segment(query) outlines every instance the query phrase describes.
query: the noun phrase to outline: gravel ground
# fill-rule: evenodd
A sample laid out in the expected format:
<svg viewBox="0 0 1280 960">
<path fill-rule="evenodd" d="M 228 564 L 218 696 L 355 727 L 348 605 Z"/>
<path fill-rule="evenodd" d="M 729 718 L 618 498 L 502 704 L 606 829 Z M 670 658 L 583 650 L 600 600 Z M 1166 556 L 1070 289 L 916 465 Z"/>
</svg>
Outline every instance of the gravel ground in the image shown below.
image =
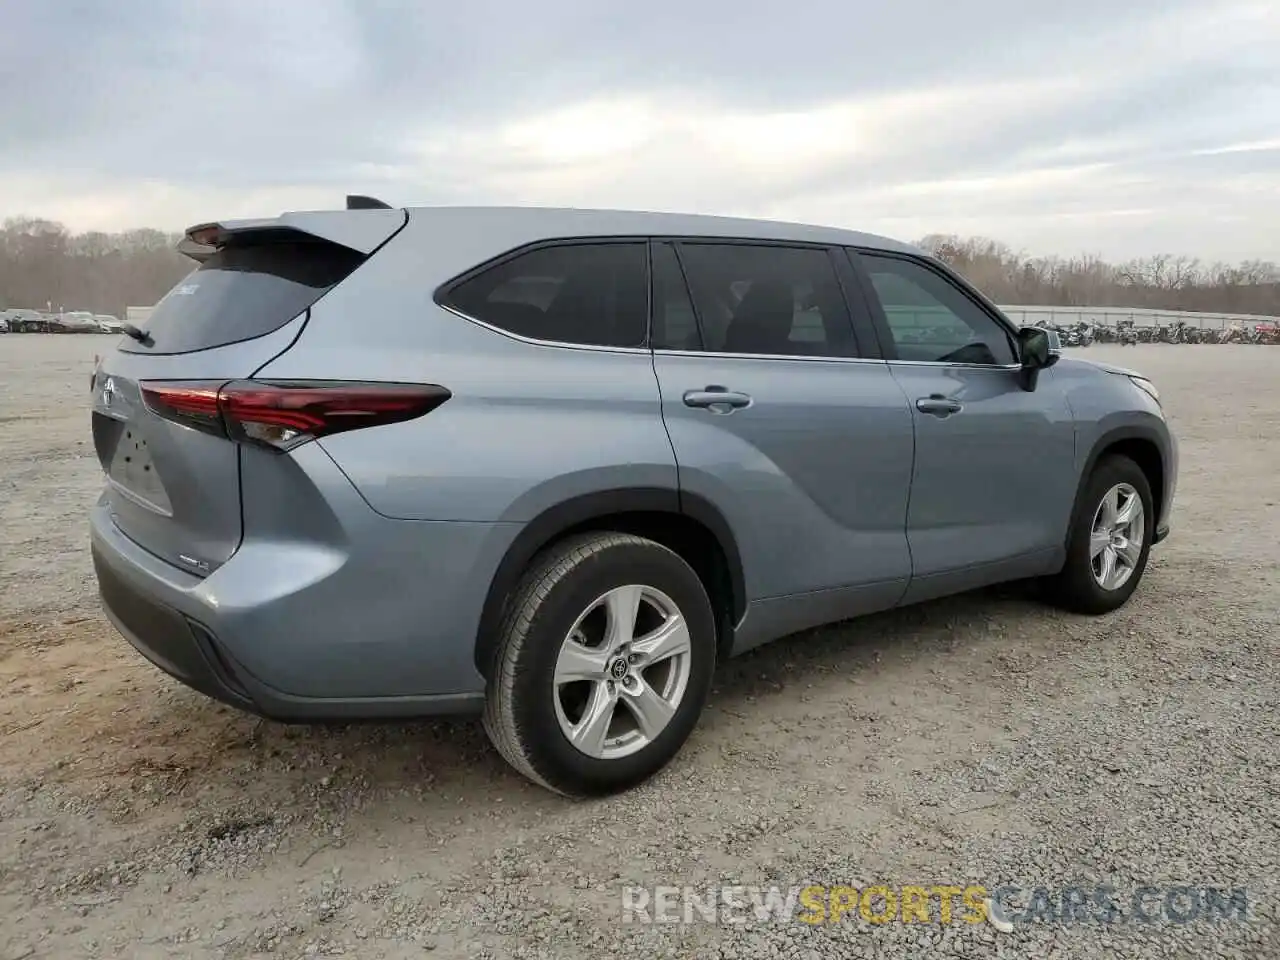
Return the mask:
<svg viewBox="0 0 1280 960">
<path fill-rule="evenodd" d="M 707 714 L 681 756 L 654 781 L 620 798 L 571 804 L 529 784 L 503 766 L 475 722 L 288 727 L 254 720 L 192 694 L 148 665 L 107 627 L 98 611 L 85 540 L 85 511 L 100 486 L 84 407 L 92 354 L 110 346 L 100 337 L 0 336 L 0 959 L 36 957 L 597 957 L 981 957 L 1280 957 L 1280 763 L 1276 701 L 1280 638 L 1280 394 L 1275 390 L 1280 352 L 1252 346 L 1093 347 L 1083 353 L 1143 369 L 1161 386 L 1184 453 L 1172 538 L 1155 553 L 1144 584 L 1125 610 L 1097 620 L 1052 613 L 1013 590 L 985 591 L 791 638 L 732 662 L 721 671 Z M 764 922 L 623 923 L 623 886 L 800 885 L 810 882 L 854 885 L 1114 887 L 1125 910 L 1114 922 L 868 924 L 856 911 L 839 924 Z M 1245 889 L 1248 919 L 1137 922 L 1126 905 L 1140 886 Z"/>
</svg>

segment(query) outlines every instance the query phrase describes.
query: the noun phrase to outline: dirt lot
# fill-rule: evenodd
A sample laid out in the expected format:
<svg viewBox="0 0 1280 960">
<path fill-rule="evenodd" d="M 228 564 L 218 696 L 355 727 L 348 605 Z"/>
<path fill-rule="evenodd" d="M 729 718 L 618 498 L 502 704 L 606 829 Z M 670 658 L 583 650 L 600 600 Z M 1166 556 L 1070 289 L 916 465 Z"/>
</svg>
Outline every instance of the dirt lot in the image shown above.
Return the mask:
<svg viewBox="0 0 1280 960">
<path fill-rule="evenodd" d="M 85 513 L 100 484 L 88 434 L 87 381 L 93 353 L 110 345 L 100 337 L 0 336 L 0 958 L 118 957 L 650 957 L 1007 956 L 1280 957 L 1280 744 L 1276 703 L 1280 665 L 1280 350 L 1246 346 L 1093 347 L 1083 353 L 1143 369 L 1161 386 L 1184 453 L 1173 537 L 1155 553 L 1146 581 L 1127 609 L 1100 620 L 1051 613 L 1011 589 L 957 598 L 783 641 L 727 665 L 693 741 L 659 779 L 621 798 L 572 805 L 530 785 L 504 767 L 473 722 L 290 728 L 245 717 L 181 688 L 140 659 L 99 616 L 86 546 Z M 839 884 L 1115 886 L 1124 904 L 1139 886 L 1245 888 L 1249 919 L 1138 922 L 1127 912 L 1113 923 L 870 925 L 853 914 L 839 925 L 622 923 L 623 885 L 800 884 Z"/>
</svg>

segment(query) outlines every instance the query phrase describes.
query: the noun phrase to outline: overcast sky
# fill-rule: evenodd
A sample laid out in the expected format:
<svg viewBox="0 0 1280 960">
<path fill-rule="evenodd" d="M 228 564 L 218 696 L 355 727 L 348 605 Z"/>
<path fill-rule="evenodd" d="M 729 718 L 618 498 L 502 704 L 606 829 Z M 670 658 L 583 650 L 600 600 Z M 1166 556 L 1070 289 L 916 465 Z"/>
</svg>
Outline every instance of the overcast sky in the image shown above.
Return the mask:
<svg viewBox="0 0 1280 960">
<path fill-rule="evenodd" d="M 504 203 L 634 207 L 792 219 L 859 228 L 912 240 L 932 232 L 988 235 L 1036 254 L 1094 252 L 1117 258 L 1167 251 L 1230 260 L 1280 257 L 1280 5 L 1276 0 L 896 0 L 889 2 L 778 0 L 528 0 L 397 2 L 381 0 L 5 0 L 0 33 L 0 217 L 25 214 L 61 220 L 76 230 L 154 226 L 176 229 L 204 220 L 339 205 L 347 192 L 369 192 L 395 204 Z"/>
</svg>

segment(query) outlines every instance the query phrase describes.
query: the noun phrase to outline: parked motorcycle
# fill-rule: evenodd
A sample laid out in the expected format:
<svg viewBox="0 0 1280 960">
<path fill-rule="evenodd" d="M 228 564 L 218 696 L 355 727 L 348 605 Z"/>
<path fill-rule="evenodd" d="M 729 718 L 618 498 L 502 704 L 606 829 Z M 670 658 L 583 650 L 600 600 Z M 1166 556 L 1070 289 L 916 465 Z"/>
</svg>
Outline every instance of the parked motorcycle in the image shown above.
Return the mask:
<svg viewBox="0 0 1280 960">
<path fill-rule="evenodd" d="M 1038 324 L 1041 328 L 1057 333 L 1064 347 L 1085 347 L 1095 342 L 1125 346 L 1154 343 L 1182 345 L 1187 344 L 1211 344 L 1230 343 L 1280 345 L 1280 323 L 1258 323 L 1247 327 L 1239 324 L 1221 329 L 1203 327 L 1181 320 L 1155 326 L 1137 326 L 1135 319 L 1127 319 L 1108 324 L 1095 324 L 1084 321 L 1068 324 L 1049 322 Z"/>
</svg>

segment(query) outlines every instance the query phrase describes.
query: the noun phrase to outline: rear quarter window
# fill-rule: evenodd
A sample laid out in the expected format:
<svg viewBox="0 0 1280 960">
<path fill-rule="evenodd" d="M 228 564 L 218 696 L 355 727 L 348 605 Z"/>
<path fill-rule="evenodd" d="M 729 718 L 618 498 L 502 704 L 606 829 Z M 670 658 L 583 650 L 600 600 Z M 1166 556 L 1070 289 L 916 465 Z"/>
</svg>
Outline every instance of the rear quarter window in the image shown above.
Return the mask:
<svg viewBox="0 0 1280 960">
<path fill-rule="evenodd" d="M 194 352 L 261 337 L 279 329 L 314 304 L 322 295 L 345 279 L 366 259 L 364 255 L 345 247 L 323 241 L 299 240 L 225 246 L 178 283 L 156 305 L 144 326 L 152 341 L 150 347 L 130 339 L 123 342 L 120 349 L 136 353 L 167 354 Z"/>
<path fill-rule="evenodd" d="M 569 344 L 624 347 L 641 347 L 647 339 L 648 289 L 647 245 L 642 242 L 561 243 L 521 253 L 478 272 L 445 290 L 439 301 L 465 315 L 518 336 Z"/>
</svg>

